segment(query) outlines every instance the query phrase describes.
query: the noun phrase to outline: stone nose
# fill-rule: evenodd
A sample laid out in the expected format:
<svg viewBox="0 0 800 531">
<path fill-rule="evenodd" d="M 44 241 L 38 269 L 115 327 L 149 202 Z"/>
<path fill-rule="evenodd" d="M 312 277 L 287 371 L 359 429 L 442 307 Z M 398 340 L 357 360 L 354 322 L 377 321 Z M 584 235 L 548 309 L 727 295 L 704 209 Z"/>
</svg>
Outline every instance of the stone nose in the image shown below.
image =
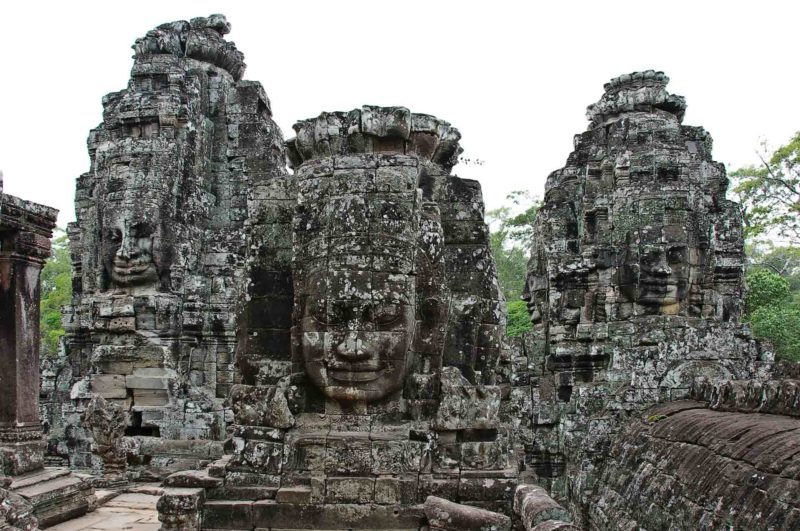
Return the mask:
<svg viewBox="0 0 800 531">
<path fill-rule="evenodd" d="M 361 338 L 354 334 L 348 334 L 336 347 L 336 355 L 342 359 L 353 362 L 356 361 L 361 361 L 369 358 L 370 354 L 367 349 L 365 343 Z"/>
<path fill-rule="evenodd" d="M 138 249 L 135 240 L 128 235 L 127 234 L 123 234 L 119 249 L 118 249 L 116 254 L 121 258 L 129 259 L 130 258 L 135 258 L 138 254 Z"/>
<path fill-rule="evenodd" d="M 664 276 L 668 276 L 672 274 L 672 269 L 666 261 L 662 259 L 662 260 L 657 263 L 652 270 L 653 273 L 659 275 Z"/>
</svg>

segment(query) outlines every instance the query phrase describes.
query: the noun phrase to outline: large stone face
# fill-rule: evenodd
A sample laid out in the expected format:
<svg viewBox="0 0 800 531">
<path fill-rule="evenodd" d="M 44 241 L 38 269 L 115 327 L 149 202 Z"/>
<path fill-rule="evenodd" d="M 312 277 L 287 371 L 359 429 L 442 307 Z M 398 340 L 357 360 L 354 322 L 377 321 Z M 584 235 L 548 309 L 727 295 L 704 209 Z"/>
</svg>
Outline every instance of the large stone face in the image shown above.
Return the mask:
<svg viewBox="0 0 800 531">
<path fill-rule="evenodd" d="M 243 55 L 222 37 L 230 28 L 222 15 L 160 25 L 134 44 L 134 63 L 128 88 L 105 96 L 103 124 L 91 132 L 88 142 L 91 170 L 79 178 L 76 195 L 77 222 L 69 226 L 74 274 L 74 300 L 66 315 L 66 344 L 72 382 L 71 405 L 63 410 L 68 420 L 53 419 L 54 441 L 65 424 L 79 425 L 77 419 L 93 393 L 122 408 L 128 420 L 126 435 L 157 436 L 163 439 L 221 439 L 224 435 L 223 399 L 238 378 L 235 365 L 236 317 L 245 287 L 247 199 L 251 185 L 286 173 L 281 133 L 270 118 L 270 104 L 260 84 L 241 80 L 244 68 Z M 51 446 L 56 452 L 68 455 L 73 465 L 99 467 L 103 461 L 88 454 L 91 426 L 85 431 L 70 429 L 70 437 Z"/>
<path fill-rule="evenodd" d="M 667 457 L 680 450 L 679 438 L 713 429 L 718 423 L 761 425 L 741 417 L 744 407 L 792 416 L 794 383 L 760 387 L 773 359 L 738 322 L 743 300 L 743 245 L 739 207 L 726 199 L 725 169 L 711 159 L 711 138 L 703 129 L 682 125 L 686 101 L 667 92 L 664 73 L 648 71 L 615 78 L 588 112 L 589 130 L 577 136 L 566 166 L 550 175 L 535 234 L 525 293 L 535 330 L 508 349 L 505 338 L 505 304 L 498 287 L 479 183 L 450 174 L 461 152 L 459 131 L 443 120 L 399 107 L 366 106 L 347 112 L 328 112 L 295 124 L 296 137 L 284 143 L 261 85 L 243 80 L 243 55 L 224 39 L 231 27 L 221 15 L 163 24 L 137 40 L 129 88 L 105 97 L 103 123 L 89 135 L 90 171 L 77 180 L 77 222 L 69 227 L 74 270 L 74 301 L 65 313 L 67 368 L 48 367 L 55 381 L 47 387 L 51 449 L 78 465 L 118 478 L 170 474 L 159 507 L 164 528 L 205 528 L 502 529 L 570 529 L 648 523 L 637 484 L 655 493 L 660 475 L 675 477 Z M 686 398 L 694 384 L 697 414 L 677 409 L 644 411 L 657 402 Z M 693 511 L 691 488 L 663 498 L 669 505 Z M 692 451 L 724 462 L 718 444 L 740 444 L 735 436 Z M 737 414 L 706 411 L 703 399 L 717 409 L 739 407 Z M 796 431 L 796 418 L 777 422 Z M 751 384 L 718 383 L 746 378 Z M 680 517 L 680 526 L 701 520 Z"/>
<path fill-rule="evenodd" d="M 738 323 L 742 307 L 744 258 L 741 216 L 737 205 L 724 197 L 728 184 L 723 166 L 711 160 L 711 136 L 701 128 L 682 125 L 685 100 L 666 91 L 668 79 L 662 72 L 647 71 L 621 76 L 607 84 L 601 100 L 588 108 L 589 130 L 575 137 L 575 149 L 565 167 L 552 173 L 547 181 L 544 203 L 536 222 L 533 248 L 524 296 L 528 303 L 535 329 L 524 351 L 534 370 L 532 463 L 542 476 L 547 476 L 561 498 L 570 494 L 576 506 L 596 479 L 595 469 L 601 466 L 610 437 L 619 430 L 625 419 L 657 401 L 686 397 L 695 378 L 762 378 L 772 355 L 762 351 Z"/>
<path fill-rule="evenodd" d="M 510 372 L 503 357 L 504 307 L 490 253 L 479 185 L 448 174 L 460 150 L 457 131 L 444 121 L 399 107 L 365 107 L 346 113 L 327 113 L 295 125 L 297 137 L 286 143 L 295 172 L 289 179 L 267 183 L 252 194 L 251 211 L 250 303 L 243 317 L 241 351 L 245 385 L 237 386 L 230 402 L 235 414 L 229 444 L 232 451 L 220 497 L 246 499 L 274 496 L 282 527 L 301 526 L 309 503 L 332 517 L 352 504 L 376 514 L 362 524 L 366 528 L 391 527 L 382 515 L 387 505 L 400 504 L 402 515 L 422 513 L 417 505 L 432 493 L 509 514 L 519 466 L 509 406 Z M 207 516 L 217 518 L 222 505 L 209 505 Z M 255 512 L 252 525 L 266 525 Z"/>
</svg>

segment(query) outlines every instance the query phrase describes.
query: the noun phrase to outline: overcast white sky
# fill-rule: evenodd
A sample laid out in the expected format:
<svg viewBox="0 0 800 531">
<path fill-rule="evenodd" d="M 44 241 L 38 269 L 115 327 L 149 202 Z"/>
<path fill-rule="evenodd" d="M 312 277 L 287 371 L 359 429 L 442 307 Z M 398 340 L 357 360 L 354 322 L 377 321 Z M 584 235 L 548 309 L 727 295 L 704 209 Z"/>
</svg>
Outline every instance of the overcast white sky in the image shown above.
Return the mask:
<svg viewBox="0 0 800 531">
<path fill-rule="evenodd" d="M 89 168 L 85 142 L 89 129 L 101 122 L 101 96 L 125 88 L 132 63 L 132 42 L 160 23 L 223 12 L 234 27 L 229 36 L 244 53 L 248 67 L 244 78 L 261 81 L 271 99 L 275 118 L 288 139 L 295 120 L 316 116 L 322 111 L 349 110 L 365 104 L 400 105 L 447 120 L 461 130 L 465 157 L 486 161 L 483 166 L 456 166 L 458 175 L 481 180 L 488 208 L 501 205 L 507 192 L 525 188 L 541 196 L 547 173 L 562 166 L 572 147 L 573 135 L 586 129 L 585 107 L 600 98 L 605 81 L 620 74 L 651 68 L 664 71 L 671 77 L 670 92 L 686 96 L 689 107 L 684 123 L 704 126 L 715 138 L 715 159 L 734 167 L 757 161 L 754 151 L 762 137 L 781 145 L 800 127 L 800 69 L 797 62 L 799 1 L 724 2 L 680 1 L 557 2 L 455 1 L 328 1 L 276 2 L 230 1 L 40 2 L 29 0 L 5 4 L 0 42 L 3 75 L 0 79 L 0 168 L 5 174 L 5 192 L 61 209 L 60 225 L 73 219 L 74 178 Z"/>
</svg>

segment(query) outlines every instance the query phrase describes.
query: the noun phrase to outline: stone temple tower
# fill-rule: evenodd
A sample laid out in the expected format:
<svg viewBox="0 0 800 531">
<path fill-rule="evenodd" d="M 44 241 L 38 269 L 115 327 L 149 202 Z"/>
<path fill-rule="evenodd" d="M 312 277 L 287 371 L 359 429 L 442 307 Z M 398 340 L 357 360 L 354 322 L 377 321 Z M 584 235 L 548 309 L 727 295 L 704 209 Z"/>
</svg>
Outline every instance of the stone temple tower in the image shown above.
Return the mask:
<svg viewBox="0 0 800 531">
<path fill-rule="evenodd" d="M 723 166 L 711 159 L 712 138 L 703 128 L 681 125 L 686 107 L 685 98 L 667 93 L 668 78 L 661 72 L 645 71 L 617 77 L 606 84 L 602 98 L 588 108 L 589 130 L 575 137 L 575 149 L 564 167 L 552 173 L 547 180 L 544 203 L 537 220 L 525 292 L 534 325 L 533 339 L 527 349 L 540 384 L 533 389 L 534 466 L 544 477 L 551 476 L 556 493 L 570 491 L 575 497 L 590 488 L 594 458 L 603 454 L 610 434 L 617 430 L 621 419 L 655 402 L 686 397 L 695 377 L 751 379 L 771 354 L 761 352 L 738 322 L 741 311 L 744 255 L 739 206 L 725 198 L 728 183 Z"/>
<path fill-rule="evenodd" d="M 252 185 L 285 173 L 284 139 L 271 118 L 270 103 L 260 83 L 241 80 L 244 70 L 243 54 L 223 38 L 231 27 L 222 15 L 163 24 L 135 41 L 133 66 L 128 87 L 103 98 L 103 121 L 88 137 L 91 170 L 78 179 L 76 197 L 77 222 L 69 227 L 74 274 L 74 299 L 66 317 L 66 342 L 72 388 L 63 412 L 72 428 L 55 452 L 67 455 L 75 467 L 109 468 L 114 451 L 105 452 L 101 460 L 90 455 L 82 441 L 89 437 L 111 441 L 126 433 L 153 466 L 163 457 L 165 466 L 194 456 L 191 443 L 178 444 L 181 459 L 170 458 L 170 440 L 197 440 L 196 457 L 210 459 L 216 451 L 207 442 L 225 437 L 222 400 L 238 378 L 234 359 L 238 305 L 245 290 L 247 194 Z M 60 430 L 58 414 L 54 414 L 54 438 Z M 91 397 L 96 397 L 88 414 L 83 410 Z M 115 410 L 107 415 L 97 410 Z"/>
</svg>

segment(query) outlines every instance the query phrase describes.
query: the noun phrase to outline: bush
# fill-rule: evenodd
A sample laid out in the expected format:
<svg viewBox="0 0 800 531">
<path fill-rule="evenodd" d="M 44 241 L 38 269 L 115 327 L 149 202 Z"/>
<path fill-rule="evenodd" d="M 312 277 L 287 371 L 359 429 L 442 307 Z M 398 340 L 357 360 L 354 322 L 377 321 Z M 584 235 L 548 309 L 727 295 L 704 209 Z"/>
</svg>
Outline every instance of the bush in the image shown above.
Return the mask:
<svg viewBox="0 0 800 531">
<path fill-rule="evenodd" d="M 800 307 L 789 305 L 777 306 L 763 306 L 749 315 L 749 321 L 753 332 L 756 337 L 769 340 L 773 346 L 777 357 L 791 361 L 800 361 Z"/>
<path fill-rule="evenodd" d="M 778 274 L 765 269 L 751 270 L 747 275 L 748 292 L 746 299 L 747 314 L 745 319 L 750 325 L 756 338 L 770 341 L 775 351 L 776 356 L 782 359 L 793 361 L 800 361 L 800 306 L 792 302 L 792 295 L 789 282 Z"/>
<path fill-rule="evenodd" d="M 748 314 L 751 314 L 764 307 L 778 305 L 789 299 L 791 295 L 790 285 L 788 281 L 779 275 L 771 271 L 764 269 L 755 269 L 747 273 L 747 282 L 748 290 L 746 298 L 746 305 Z"/>
<path fill-rule="evenodd" d="M 70 303 L 72 293 L 71 265 L 69 251 L 67 245 L 67 238 L 60 229 L 52 243 L 52 254 L 45 264 L 41 274 L 40 327 L 40 356 L 44 358 L 53 357 L 57 355 L 60 338 L 64 333 L 61 318 L 61 307 Z"/>
<path fill-rule="evenodd" d="M 508 313 L 507 330 L 507 335 L 510 337 L 520 336 L 527 331 L 532 329 L 532 327 L 527 309 L 527 304 L 521 300 L 516 300 L 508 303 L 507 306 Z"/>
</svg>

